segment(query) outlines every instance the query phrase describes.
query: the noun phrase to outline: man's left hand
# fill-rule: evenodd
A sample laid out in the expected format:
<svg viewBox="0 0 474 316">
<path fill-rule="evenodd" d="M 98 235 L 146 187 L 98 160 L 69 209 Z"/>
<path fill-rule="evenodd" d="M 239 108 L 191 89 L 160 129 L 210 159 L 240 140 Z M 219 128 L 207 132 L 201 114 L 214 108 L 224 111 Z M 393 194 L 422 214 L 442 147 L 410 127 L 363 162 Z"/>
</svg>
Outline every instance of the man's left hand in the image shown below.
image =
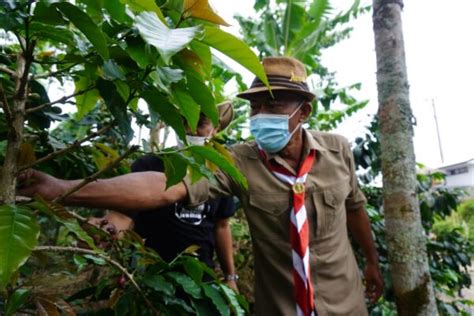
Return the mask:
<svg viewBox="0 0 474 316">
<path fill-rule="evenodd" d="M 225 283 L 226 285 L 237 293 L 239 293 L 239 292 L 236 281 L 234 280 L 229 280 L 225 281 Z"/>
<path fill-rule="evenodd" d="M 383 279 L 378 263 L 368 263 L 365 267 L 364 272 L 365 280 L 366 296 L 372 304 L 376 303 L 382 294 L 383 290 Z"/>
</svg>

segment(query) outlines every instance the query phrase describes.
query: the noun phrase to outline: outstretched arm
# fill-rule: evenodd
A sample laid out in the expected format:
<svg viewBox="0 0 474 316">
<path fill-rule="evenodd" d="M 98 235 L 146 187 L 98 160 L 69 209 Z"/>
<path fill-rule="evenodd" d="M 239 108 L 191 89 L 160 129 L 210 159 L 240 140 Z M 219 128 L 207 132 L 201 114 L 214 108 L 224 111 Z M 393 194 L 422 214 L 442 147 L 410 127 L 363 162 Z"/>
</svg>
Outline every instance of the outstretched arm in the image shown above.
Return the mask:
<svg viewBox="0 0 474 316">
<path fill-rule="evenodd" d="M 63 200 L 65 205 L 69 205 L 109 209 L 113 209 L 121 211 L 132 211 L 149 210 L 161 207 L 186 199 L 187 195 L 187 191 L 185 186 L 182 182 L 165 190 L 166 186 L 166 177 L 163 173 L 155 172 L 141 172 L 128 174 L 107 179 L 100 179 L 89 183 Z M 65 180 L 59 179 L 35 170 L 29 170 L 19 177 L 20 183 L 23 183 L 21 189 L 18 190 L 18 195 L 29 196 L 31 197 L 37 194 L 48 200 L 52 200 L 63 194 L 79 184 L 82 180 Z"/>
<path fill-rule="evenodd" d="M 358 209 L 349 211 L 347 213 L 347 226 L 351 234 L 357 243 L 361 248 L 366 259 L 366 263 L 364 271 L 366 286 L 366 294 L 370 301 L 375 304 L 382 294 L 383 288 L 383 278 L 381 274 L 379 266 L 378 255 L 373 238 L 369 219 L 364 207 Z"/>
</svg>

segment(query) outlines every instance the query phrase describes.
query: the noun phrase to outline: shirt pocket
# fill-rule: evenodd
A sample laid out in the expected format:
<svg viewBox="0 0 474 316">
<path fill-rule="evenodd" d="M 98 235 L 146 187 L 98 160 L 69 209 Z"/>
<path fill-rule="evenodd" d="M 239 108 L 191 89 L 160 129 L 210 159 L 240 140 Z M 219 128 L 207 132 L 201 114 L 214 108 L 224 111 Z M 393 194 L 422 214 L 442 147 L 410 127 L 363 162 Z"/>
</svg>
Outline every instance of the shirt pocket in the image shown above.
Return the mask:
<svg viewBox="0 0 474 316">
<path fill-rule="evenodd" d="M 345 181 L 324 189 L 322 191 L 314 192 L 312 196 L 314 205 L 316 209 L 316 238 L 319 239 L 327 236 L 342 226 L 346 229 L 345 201 L 350 192 L 350 187 L 349 182 Z"/>
<path fill-rule="evenodd" d="M 253 238 L 269 240 L 281 239 L 285 239 L 289 240 L 289 226 L 290 222 L 289 217 L 290 206 L 289 201 L 290 197 L 286 194 L 282 193 L 276 194 L 249 194 L 249 207 L 246 213 L 251 233 Z"/>
</svg>

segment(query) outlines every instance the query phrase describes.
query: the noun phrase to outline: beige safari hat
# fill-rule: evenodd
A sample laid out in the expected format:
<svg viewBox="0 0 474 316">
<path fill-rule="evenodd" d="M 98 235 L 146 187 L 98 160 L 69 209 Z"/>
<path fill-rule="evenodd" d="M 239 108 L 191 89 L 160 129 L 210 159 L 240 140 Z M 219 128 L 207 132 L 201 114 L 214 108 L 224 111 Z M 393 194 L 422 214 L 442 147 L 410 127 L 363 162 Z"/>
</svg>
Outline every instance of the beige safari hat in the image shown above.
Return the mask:
<svg viewBox="0 0 474 316">
<path fill-rule="evenodd" d="M 307 77 L 304 65 L 296 59 L 291 57 L 268 57 L 263 59 L 262 63 L 272 91 L 288 91 L 303 95 L 308 101 L 312 101 L 315 97 L 314 94 L 310 92 L 306 81 Z M 254 94 L 262 92 L 269 91 L 268 87 L 263 82 L 255 77 L 249 89 L 237 95 L 237 97 L 245 99 L 251 99 Z"/>
</svg>

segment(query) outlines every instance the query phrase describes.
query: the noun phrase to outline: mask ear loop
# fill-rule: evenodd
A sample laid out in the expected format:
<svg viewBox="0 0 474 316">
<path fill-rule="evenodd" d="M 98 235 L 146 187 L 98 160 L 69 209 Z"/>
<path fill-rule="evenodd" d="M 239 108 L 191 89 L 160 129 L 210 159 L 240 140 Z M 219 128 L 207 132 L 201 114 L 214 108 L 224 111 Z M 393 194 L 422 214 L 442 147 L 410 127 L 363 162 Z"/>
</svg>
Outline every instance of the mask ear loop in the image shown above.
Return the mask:
<svg viewBox="0 0 474 316">
<path fill-rule="evenodd" d="M 293 117 L 306 101 L 307 100 L 303 100 L 298 106 L 292 114 L 288 116 L 288 126 L 289 124 L 289 120 Z M 302 126 L 303 122 L 300 122 L 294 129 L 290 134 L 290 139 L 296 131 Z"/>
<path fill-rule="evenodd" d="M 306 101 L 307 100 L 304 100 L 301 102 L 300 103 L 292 114 L 288 116 L 288 119 L 291 119 L 293 117 Z"/>
</svg>

